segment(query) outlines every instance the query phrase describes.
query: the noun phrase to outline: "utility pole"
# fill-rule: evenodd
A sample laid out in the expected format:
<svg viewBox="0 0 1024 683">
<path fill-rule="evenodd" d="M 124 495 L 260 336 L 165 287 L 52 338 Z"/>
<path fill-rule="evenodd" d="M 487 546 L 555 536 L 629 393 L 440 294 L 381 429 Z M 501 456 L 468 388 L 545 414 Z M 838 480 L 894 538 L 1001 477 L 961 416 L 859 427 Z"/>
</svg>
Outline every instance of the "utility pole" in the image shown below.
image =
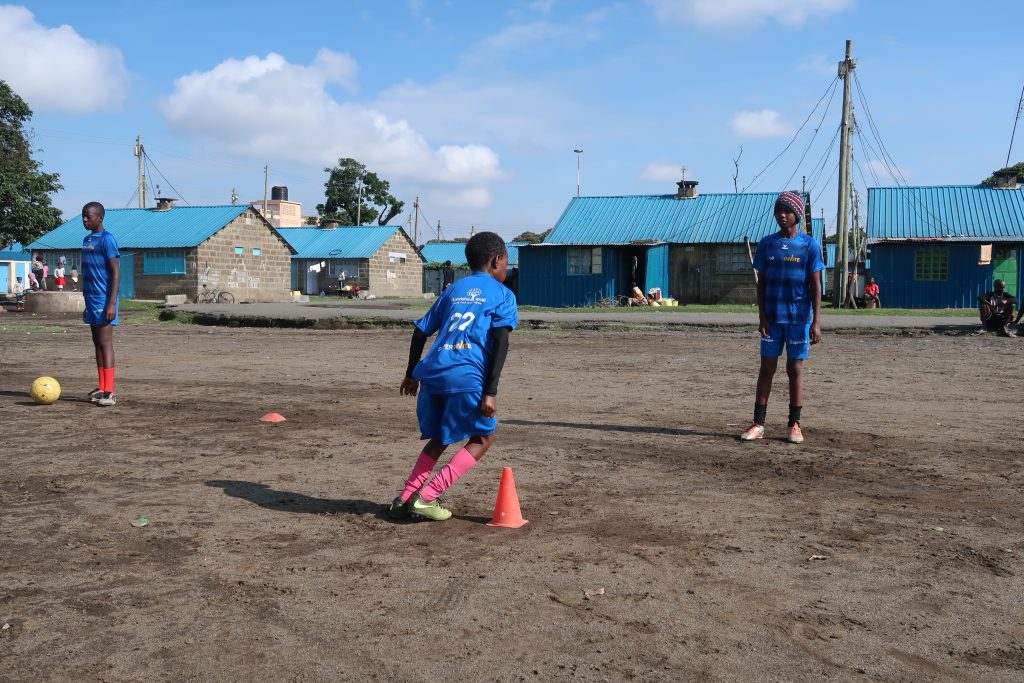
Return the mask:
<svg viewBox="0 0 1024 683">
<path fill-rule="evenodd" d="M 859 270 L 858 265 L 860 261 L 861 247 L 860 219 L 859 212 L 859 197 L 856 192 L 851 178 L 850 189 L 850 193 L 852 197 L 853 219 L 852 235 L 852 250 L 854 255 L 853 264 L 853 271 L 850 275 L 851 279 L 849 283 L 854 284 L 859 280 Z M 857 309 L 855 294 L 856 292 L 856 287 L 852 287 L 847 294 L 849 300 L 852 308 Z"/>
<path fill-rule="evenodd" d="M 1012 133 L 1005 166 L 1010 167 L 1010 161 L 1018 120 L 1024 115 L 1024 89 L 1023 87 L 1016 115 Z"/>
<path fill-rule="evenodd" d="M 146 196 L 146 183 L 144 171 L 144 160 L 145 154 L 141 139 L 141 134 L 137 138 L 134 154 L 138 159 L 138 186 L 139 208 L 146 208 L 147 203 Z"/>
<path fill-rule="evenodd" d="M 267 204 L 268 202 L 268 187 L 269 169 L 269 165 L 265 165 L 264 170 L 264 193 L 262 206 L 263 210 L 263 215 L 266 220 L 270 220 L 267 214 L 268 208 Z"/>
<path fill-rule="evenodd" d="M 848 238 L 849 216 L 850 155 L 850 134 L 852 127 L 851 83 L 853 71 L 856 67 L 856 61 L 851 58 L 852 40 L 846 40 L 845 60 L 839 62 L 838 75 L 844 82 L 842 119 L 840 133 L 837 231 L 836 254 L 833 288 L 833 308 L 840 308 L 845 301 L 848 276 Z"/>
<path fill-rule="evenodd" d="M 806 187 L 806 176 L 802 176 L 802 192 L 801 192 L 804 203 L 805 210 L 803 219 L 805 232 L 809 235 L 813 237 L 813 223 L 811 202 Z"/>
<path fill-rule="evenodd" d="M 419 207 L 419 200 L 418 195 L 414 202 L 414 210 L 415 216 L 414 229 L 414 234 L 413 239 L 415 246 L 419 247 L 418 236 L 418 229 Z"/>
<path fill-rule="evenodd" d="M 578 147 L 573 150 L 577 157 L 577 197 L 580 197 L 581 191 L 581 156 L 583 152 L 583 149 Z"/>
<path fill-rule="evenodd" d="M 438 241 L 442 241 L 442 231 L 441 222 L 439 219 L 437 222 L 437 227 L 436 231 L 437 239 Z"/>
<path fill-rule="evenodd" d="M 356 226 L 361 226 L 361 208 L 363 188 L 363 183 L 360 178 L 357 182 L 358 203 L 357 206 L 357 219 Z"/>
</svg>

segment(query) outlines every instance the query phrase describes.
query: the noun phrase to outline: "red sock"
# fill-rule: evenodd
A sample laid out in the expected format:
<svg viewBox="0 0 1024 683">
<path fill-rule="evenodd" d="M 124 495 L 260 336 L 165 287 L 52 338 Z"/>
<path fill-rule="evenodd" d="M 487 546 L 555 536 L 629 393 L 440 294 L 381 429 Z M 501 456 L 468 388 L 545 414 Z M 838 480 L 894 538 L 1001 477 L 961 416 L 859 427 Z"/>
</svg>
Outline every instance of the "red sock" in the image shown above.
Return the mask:
<svg viewBox="0 0 1024 683">
<path fill-rule="evenodd" d="M 102 370 L 104 377 L 104 392 L 114 393 L 114 385 L 115 367 L 110 367 L 108 368 L 103 368 Z"/>
<path fill-rule="evenodd" d="M 105 381 L 104 368 L 97 366 L 98 380 L 98 389 L 101 391 L 105 391 Z"/>
</svg>

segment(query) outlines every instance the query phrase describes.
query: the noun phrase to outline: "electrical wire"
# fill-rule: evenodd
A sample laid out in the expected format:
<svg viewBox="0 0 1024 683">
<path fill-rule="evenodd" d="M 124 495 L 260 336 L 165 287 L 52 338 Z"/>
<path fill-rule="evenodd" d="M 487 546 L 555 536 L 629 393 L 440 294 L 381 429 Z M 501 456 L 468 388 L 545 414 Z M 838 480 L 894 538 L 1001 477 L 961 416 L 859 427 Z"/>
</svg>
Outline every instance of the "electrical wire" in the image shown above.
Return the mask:
<svg viewBox="0 0 1024 683">
<path fill-rule="evenodd" d="M 824 123 L 826 117 L 830 110 L 835 93 L 839 88 L 833 87 L 829 100 L 824 109 L 821 117 L 808 144 L 805 146 L 804 151 L 796 165 L 793 172 L 783 186 L 788 187 L 800 168 Z"/>
<path fill-rule="evenodd" d="M 181 194 L 160 170 L 145 151 L 143 149 L 143 154 L 145 155 L 147 162 L 149 162 L 157 172 L 165 181 L 178 196 L 180 198 L 187 204 L 191 206 L 190 202 L 184 198 Z"/>
</svg>

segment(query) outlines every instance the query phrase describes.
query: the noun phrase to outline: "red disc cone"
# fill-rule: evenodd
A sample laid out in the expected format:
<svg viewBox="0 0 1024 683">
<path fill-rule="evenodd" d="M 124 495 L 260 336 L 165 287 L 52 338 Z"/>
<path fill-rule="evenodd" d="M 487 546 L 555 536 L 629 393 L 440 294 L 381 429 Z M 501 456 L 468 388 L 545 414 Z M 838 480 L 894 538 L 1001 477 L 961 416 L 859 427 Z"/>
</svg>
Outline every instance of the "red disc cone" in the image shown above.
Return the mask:
<svg viewBox="0 0 1024 683">
<path fill-rule="evenodd" d="M 276 412 L 270 412 L 260 418 L 261 422 L 277 423 L 286 421 L 286 418 L 280 414 Z"/>
<path fill-rule="evenodd" d="M 510 467 L 504 467 L 502 473 L 492 521 L 487 523 L 487 526 L 510 528 L 518 528 L 528 523 L 522 516 L 512 470 Z"/>
</svg>

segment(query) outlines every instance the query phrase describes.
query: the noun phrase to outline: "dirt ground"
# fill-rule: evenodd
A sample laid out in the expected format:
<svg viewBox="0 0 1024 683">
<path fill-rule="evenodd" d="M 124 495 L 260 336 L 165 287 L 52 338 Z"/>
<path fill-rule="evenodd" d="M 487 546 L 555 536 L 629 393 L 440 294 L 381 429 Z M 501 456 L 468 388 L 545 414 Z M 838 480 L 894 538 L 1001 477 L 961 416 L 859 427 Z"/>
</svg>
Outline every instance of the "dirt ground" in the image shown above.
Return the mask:
<svg viewBox="0 0 1024 683">
<path fill-rule="evenodd" d="M 486 458 L 444 498 L 457 516 L 446 523 L 395 523 L 384 513 L 419 452 L 413 400 L 398 394 L 410 336 L 404 331 L 302 331 L 212 328 L 171 324 L 127 325 L 116 331 L 118 406 L 104 410 L 76 399 L 96 385 L 88 331 L 70 321 L 67 334 L 1 332 L 0 399 L 0 678 L 6 681 L 682 681 L 942 680 L 1021 681 L 1024 677 L 1024 535 L 1021 530 L 1024 481 L 1017 418 L 1024 340 L 983 337 L 828 335 L 808 362 L 804 445 L 785 444 L 785 380 L 777 381 L 765 442 L 738 442 L 752 409 L 757 340 L 750 332 L 616 333 L 516 332 L 501 387 L 498 440 Z M 527 527 L 516 530 L 487 528 L 502 466 L 513 466 Z M 54 374 L 65 388 L 62 400 L 49 407 L 33 405 L 26 389 L 39 374 Z M 270 410 L 289 418 L 277 426 L 257 421 Z"/>
</svg>

